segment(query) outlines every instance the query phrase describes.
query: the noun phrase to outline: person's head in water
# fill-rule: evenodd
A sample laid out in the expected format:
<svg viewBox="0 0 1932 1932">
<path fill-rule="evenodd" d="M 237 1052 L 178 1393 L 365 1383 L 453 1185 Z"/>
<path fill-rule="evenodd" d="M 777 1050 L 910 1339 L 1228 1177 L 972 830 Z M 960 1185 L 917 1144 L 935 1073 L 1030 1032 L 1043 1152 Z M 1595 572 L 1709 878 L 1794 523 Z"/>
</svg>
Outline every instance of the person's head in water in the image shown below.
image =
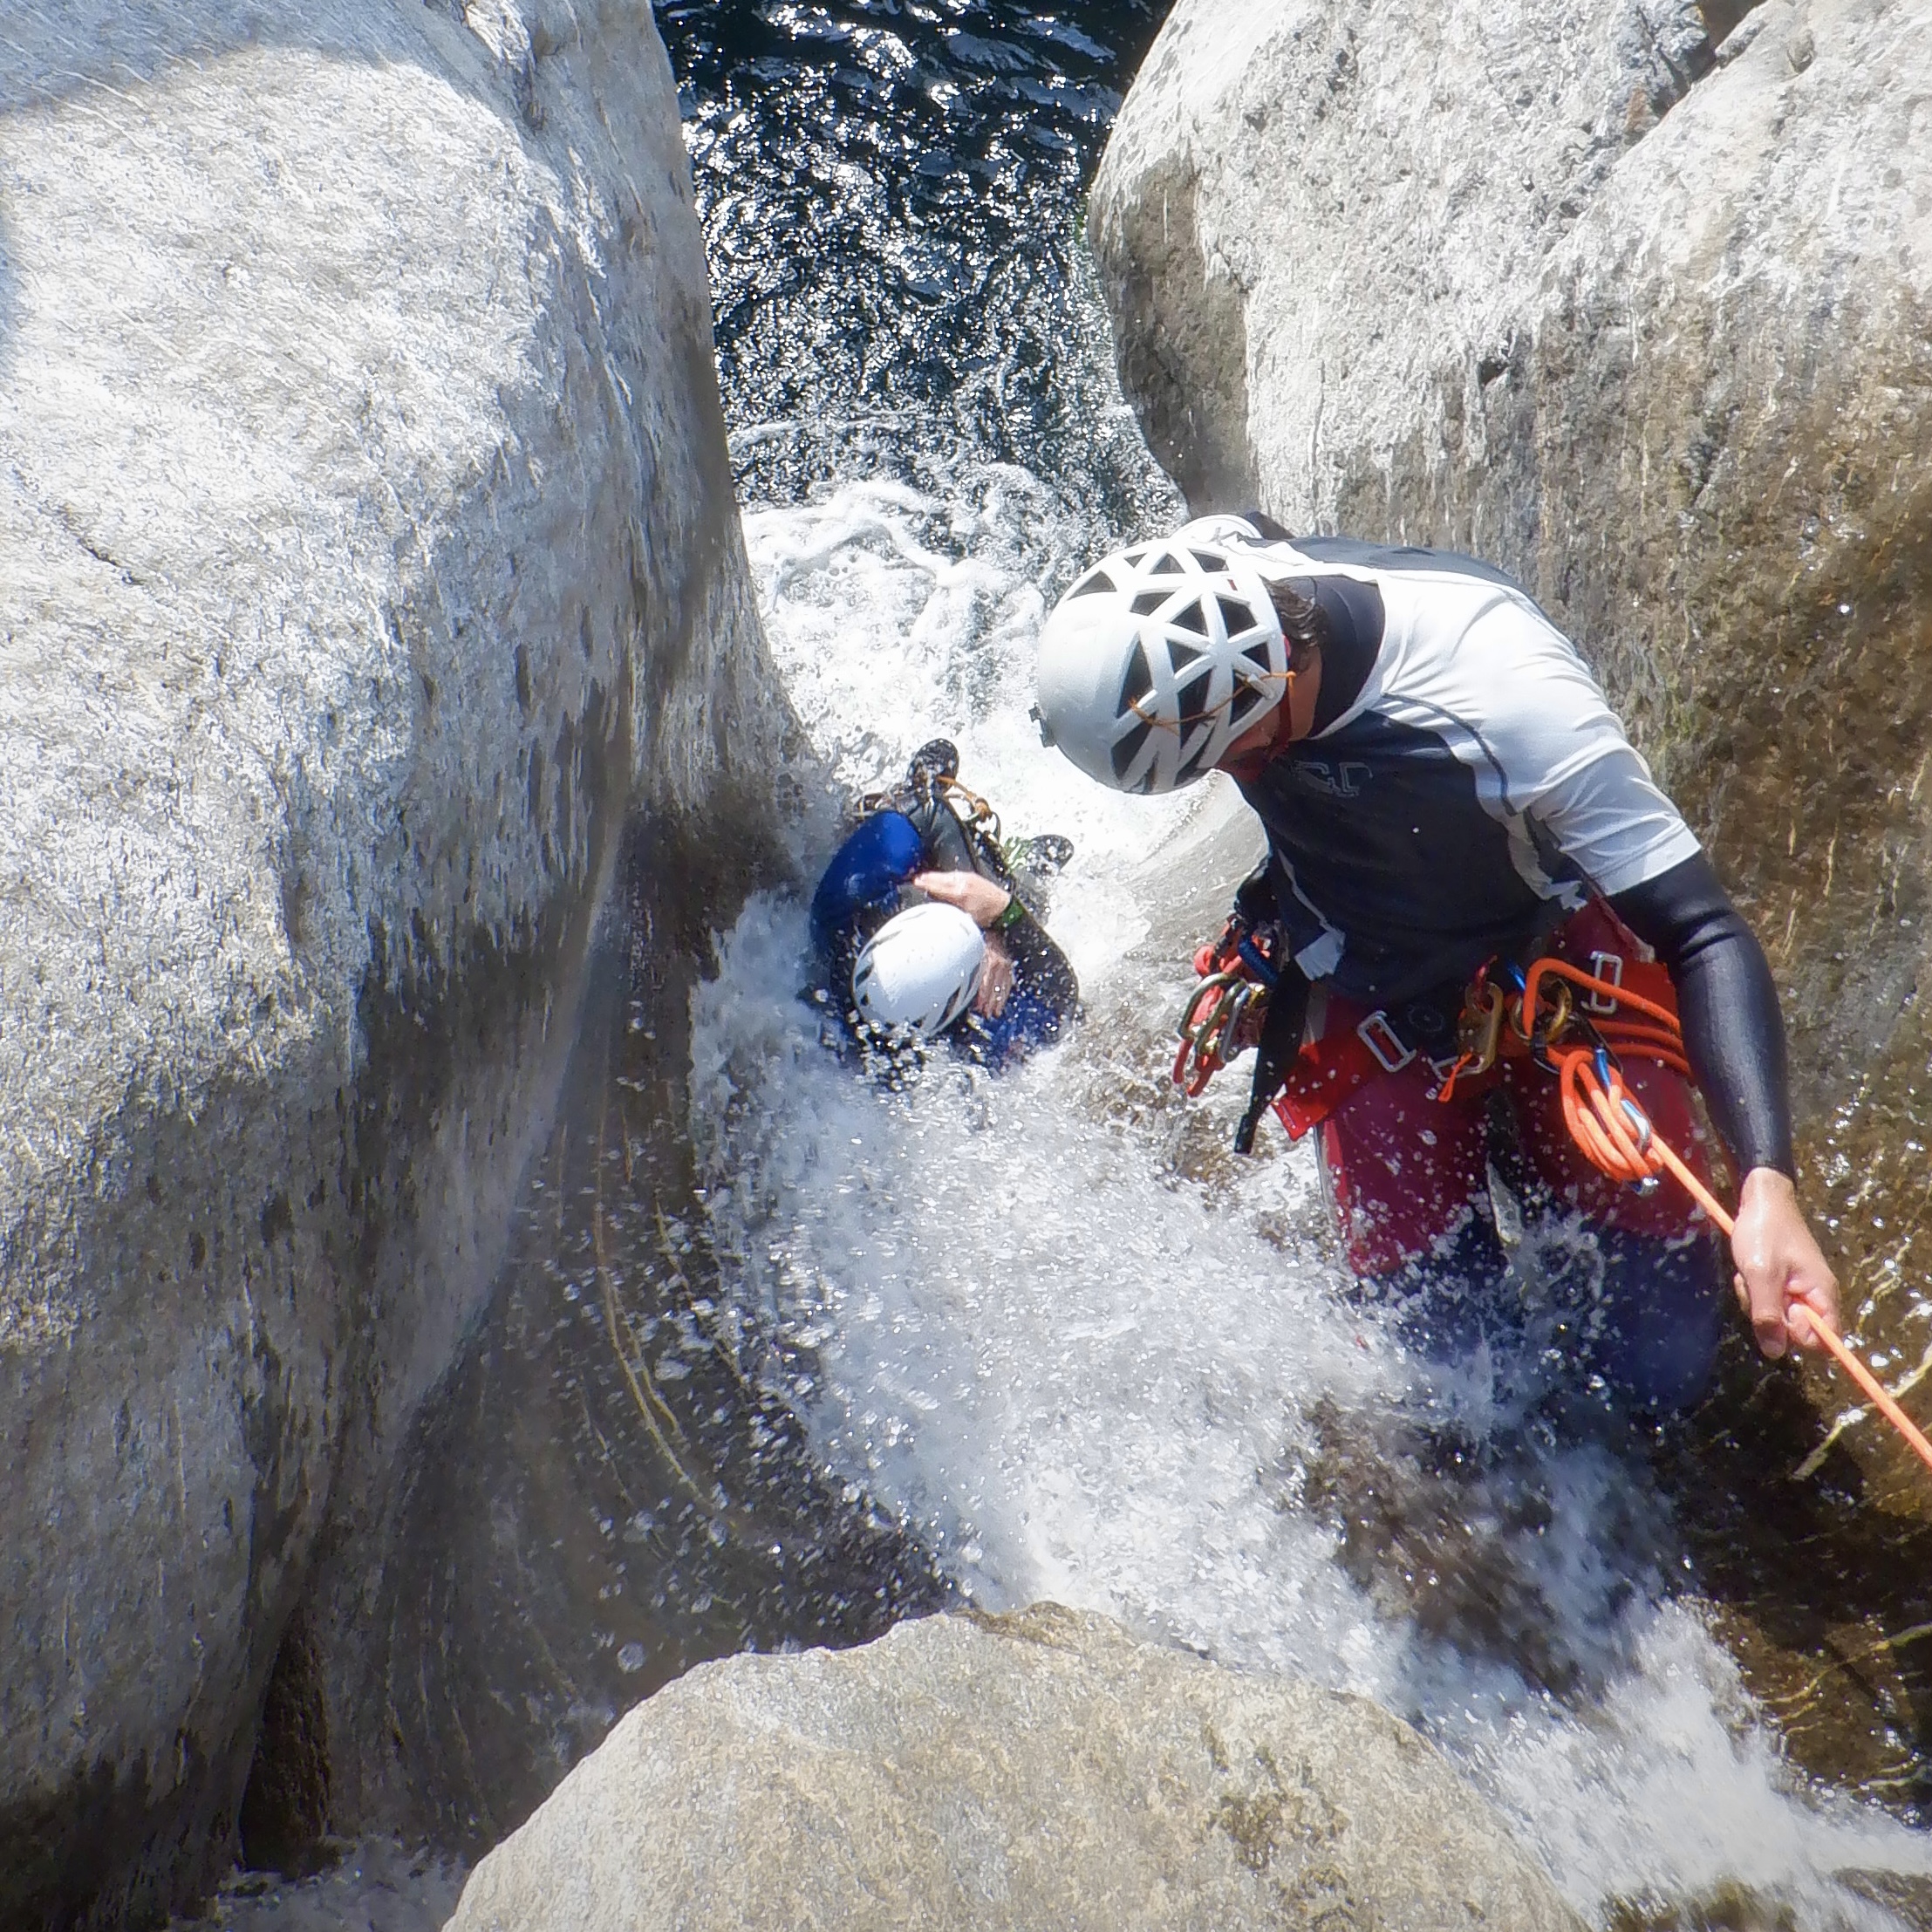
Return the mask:
<svg viewBox="0 0 1932 1932">
<path fill-rule="evenodd" d="M 933 900 L 905 909 L 887 920 L 859 952 L 850 976 L 853 1008 L 863 1025 L 889 1040 L 911 1034 L 929 1041 L 946 1033 L 971 1012 L 980 992 L 988 954 L 984 933 L 971 916 L 958 906 Z"/>
<path fill-rule="evenodd" d="M 940 1040 L 984 1065 L 997 1066 L 1057 1038 L 1078 1010 L 1078 985 L 1070 966 L 1035 918 L 1045 885 L 1071 855 L 1070 843 L 1055 834 L 1006 838 L 990 803 L 958 781 L 958 752 L 949 741 L 935 740 L 917 752 L 902 783 L 859 800 L 861 816 L 829 862 L 814 893 L 810 921 L 822 980 L 814 998 L 834 1007 L 847 1034 L 865 1047 L 919 1050 Z"/>
<path fill-rule="evenodd" d="M 1043 737 L 1090 776 L 1116 789 L 1143 793 L 1164 792 L 1196 781 L 1261 737 L 1302 735 L 1312 718 L 1314 682 L 1319 678 L 1323 616 L 1313 600 L 1262 575 L 1250 544 L 1219 542 L 1219 520 L 1205 520 L 1164 541 L 1132 546 L 1103 560 L 1062 597 L 1042 631 L 1037 672 L 1037 710 Z"/>
</svg>

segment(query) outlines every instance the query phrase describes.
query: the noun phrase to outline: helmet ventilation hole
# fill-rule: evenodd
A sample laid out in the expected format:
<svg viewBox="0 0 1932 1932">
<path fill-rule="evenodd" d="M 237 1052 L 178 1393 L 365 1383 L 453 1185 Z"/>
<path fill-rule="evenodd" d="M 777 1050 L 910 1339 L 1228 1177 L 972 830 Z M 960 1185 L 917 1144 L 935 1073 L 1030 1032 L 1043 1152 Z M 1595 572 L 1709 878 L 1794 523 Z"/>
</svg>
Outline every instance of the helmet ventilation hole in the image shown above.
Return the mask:
<svg viewBox="0 0 1932 1932">
<path fill-rule="evenodd" d="M 1145 720 L 1137 720 L 1133 727 L 1112 746 L 1110 755 L 1111 765 L 1116 778 L 1123 780 L 1145 743 L 1152 727 Z"/>
<path fill-rule="evenodd" d="M 1231 705 L 1229 713 L 1229 727 L 1232 731 L 1238 731 L 1265 700 L 1265 694 L 1252 686 L 1245 686 L 1237 693 Z"/>
<path fill-rule="evenodd" d="M 1214 733 L 1210 728 L 1201 734 L 1198 743 L 1184 754 L 1176 771 L 1175 780 L 1176 785 L 1186 783 L 1198 775 L 1206 759 L 1206 754 L 1213 742 Z"/>
<path fill-rule="evenodd" d="M 1205 710 L 1207 693 L 1212 680 L 1212 666 L 1196 672 L 1188 683 L 1177 690 L 1177 702 L 1180 721 L 1184 728 L 1198 720 Z"/>
</svg>

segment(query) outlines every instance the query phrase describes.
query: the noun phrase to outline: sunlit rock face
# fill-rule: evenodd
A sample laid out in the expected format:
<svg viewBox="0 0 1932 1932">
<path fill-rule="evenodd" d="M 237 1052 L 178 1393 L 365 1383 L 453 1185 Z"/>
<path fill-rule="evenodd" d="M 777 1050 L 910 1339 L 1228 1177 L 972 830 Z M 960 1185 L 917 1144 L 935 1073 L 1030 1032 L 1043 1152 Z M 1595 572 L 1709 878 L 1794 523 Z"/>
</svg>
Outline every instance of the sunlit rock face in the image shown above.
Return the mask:
<svg viewBox="0 0 1932 1932">
<path fill-rule="evenodd" d="M 1446 8 L 1181 0 L 1124 106 L 1096 187 L 1090 229 L 1109 294 L 1122 368 L 1153 444 L 1199 509 L 1259 502 L 1289 524 L 1468 549 L 1515 570 L 1589 656 L 1759 928 L 1785 991 L 1812 1176 L 1860 1294 L 1880 1294 L 1874 1333 L 1912 1365 L 1931 1338 L 1915 1289 L 1932 1257 L 1922 1227 L 1932 1035 L 1914 1002 L 1927 949 L 1932 472 L 1922 460 L 1932 410 L 1932 148 L 1926 121 L 1932 20 L 1901 0 L 1695 8 L 1679 0 L 1567 6 L 1535 0 Z"/>
<path fill-rule="evenodd" d="M 861 1649 L 706 1663 L 635 1710 L 473 1874 L 450 1922 L 451 1932 L 592 1932 L 654 1924 L 734 1932 L 784 1932 L 801 1924 L 861 1928 L 1070 1927 L 1124 1932 L 1369 1924 L 1417 1932 L 1495 1926 L 1575 1932 L 1580 1923 L 1482 1800 L 1415 1731 L 1369 1703 L 1284 1679 L 1244 1675 L 1139 1642 L 1104 1618 L 1042 1604 L 1017 1615 L 911 1621 Z"/>
<path fill-rule="evenodd" d="M 545 1131 L 581 1000 L 584 967 L 625 820 L 713 817 L 724 832 L 781 728 L 746 588 L 710 355 L 708 301 L 670 74 L 644 0 L 485 0 L 440 10 L 410 0 L 181 0 L 167 8 L 92 1 L 9 10 L 0 36 L 0 1404 L 9 1473 L 0 1505 L 0 1923 L 145 1915 L 188 1893 L 230 1846 L 270 1667 L 301 1601 L 297 1702 L 338 1667 L 396 1447 L 497 1272 L 518 1180 Z"/>
</svg>

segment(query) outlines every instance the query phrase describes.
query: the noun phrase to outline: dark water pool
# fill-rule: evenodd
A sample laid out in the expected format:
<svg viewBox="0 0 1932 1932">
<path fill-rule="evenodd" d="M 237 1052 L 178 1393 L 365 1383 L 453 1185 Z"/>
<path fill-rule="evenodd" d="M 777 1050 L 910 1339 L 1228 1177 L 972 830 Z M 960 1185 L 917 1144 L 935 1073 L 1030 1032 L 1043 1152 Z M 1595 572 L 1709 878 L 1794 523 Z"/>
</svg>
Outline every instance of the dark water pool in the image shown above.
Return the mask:
<svg viewBox="0 0 1932 1932">
<path fill-rule="evenodd" d="M 1167 8 L 1153 0 L 1040 7 L 962 0 L 677 0 L 657 14 L 679 80 L 713 284 L 720 371 L 742 496 L 753 501 L 795 501 L 816 482 L 881 462 L 915 473 L 935 445 L 1053 474 L 1070 468 L 1125 500 L 1146 461 L 1139 450 L 1092 451 L 1093 356 L 1067 352 L 1091 338 L 1098 318 L 1079 293 L 1086 271 L 1079 238 L 1083 195 L 1119 101 Z"/>
</svg>

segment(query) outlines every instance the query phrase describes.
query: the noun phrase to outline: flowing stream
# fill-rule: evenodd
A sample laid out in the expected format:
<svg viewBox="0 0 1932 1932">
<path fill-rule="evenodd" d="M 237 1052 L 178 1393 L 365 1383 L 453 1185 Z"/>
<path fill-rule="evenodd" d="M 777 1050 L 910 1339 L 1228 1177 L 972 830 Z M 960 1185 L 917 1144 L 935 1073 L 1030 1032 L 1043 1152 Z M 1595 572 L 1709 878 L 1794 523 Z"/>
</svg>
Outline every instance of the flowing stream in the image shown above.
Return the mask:
<svg viewBox="0 0 1932 1932">
<path fill-rule="evenodd" d="M 720 363 L 749 551 L 776 663 L 823 765 L 849 792 L 895 777 L 915 746 L 944 732 L 1011 832 L 1063 831 L 1076 845 L 1049 920 L 1081 973 L 1089 1014 L 1073 1041 L 1000 1080 L 943 1066 L 897 1093 L 869 1087 L 823 1050 L 803 985 L 806 925 L 798 890 L 761 893 L 720 941 L 720 970 L 693 997 L 689 1123 L 717 1320 L 743 1372 L 795 1417 L 819 1470 L 910 1531 L 959 1596 L 994 1609 L 1054 1597 L 1233 1666 L 1285 1669 L 1373 1697 L 1419 1724 L 1507 1815 L 1585 1916 L 1608 1928 L 1932 1925 L 1922 1720 L 1874 1660 L 1867 1701 L 1799 1750 L 1780 1714 L 1805 1694 L 1819 1588 L 1860 1594 L 1860 1531 L 1806 1544 L 1840 1575 L 1772 1576 L 1793 1521 L 1862 1520 L 1827 1463 L 1801 1498 L 1787 1473 L 1820 1430 L 1791 1376 L 1765 1377 L 1737 1348 L 1706 1411 L 1670 1434 L 1633 1441 L 1532 1387 L 1429 1374 L 1337 1289 L 1312 1163 L 1269 1125 L 1263 1161 L 1226 1151 L 1246 1068 L 1184 1106 L 1164 1076 L 1190 957 L 1258 848 L 1238 800 L 1211 789 L 1153 802 L 1105 794 L 1040 747 L 1028 718 L 1031 642 L 1048 603 L 1093 553 L 1178 515 L 1119 395 L 1078 232 L 1080 197 L 1119 95 L 1158 22 L 1150 3 L 1008 4 L 994 0 L 693 0 L 659 10 L 679 79 L 715 285 Z M 371 1856 L 318 1881 L 222 1905 L 224 1923 L 434 1924 L 454 1881 L 446 1867 Z M 834 802 L 815 798 L 794 833 L 802 879 L 829 847 Z"/>
</svg>

